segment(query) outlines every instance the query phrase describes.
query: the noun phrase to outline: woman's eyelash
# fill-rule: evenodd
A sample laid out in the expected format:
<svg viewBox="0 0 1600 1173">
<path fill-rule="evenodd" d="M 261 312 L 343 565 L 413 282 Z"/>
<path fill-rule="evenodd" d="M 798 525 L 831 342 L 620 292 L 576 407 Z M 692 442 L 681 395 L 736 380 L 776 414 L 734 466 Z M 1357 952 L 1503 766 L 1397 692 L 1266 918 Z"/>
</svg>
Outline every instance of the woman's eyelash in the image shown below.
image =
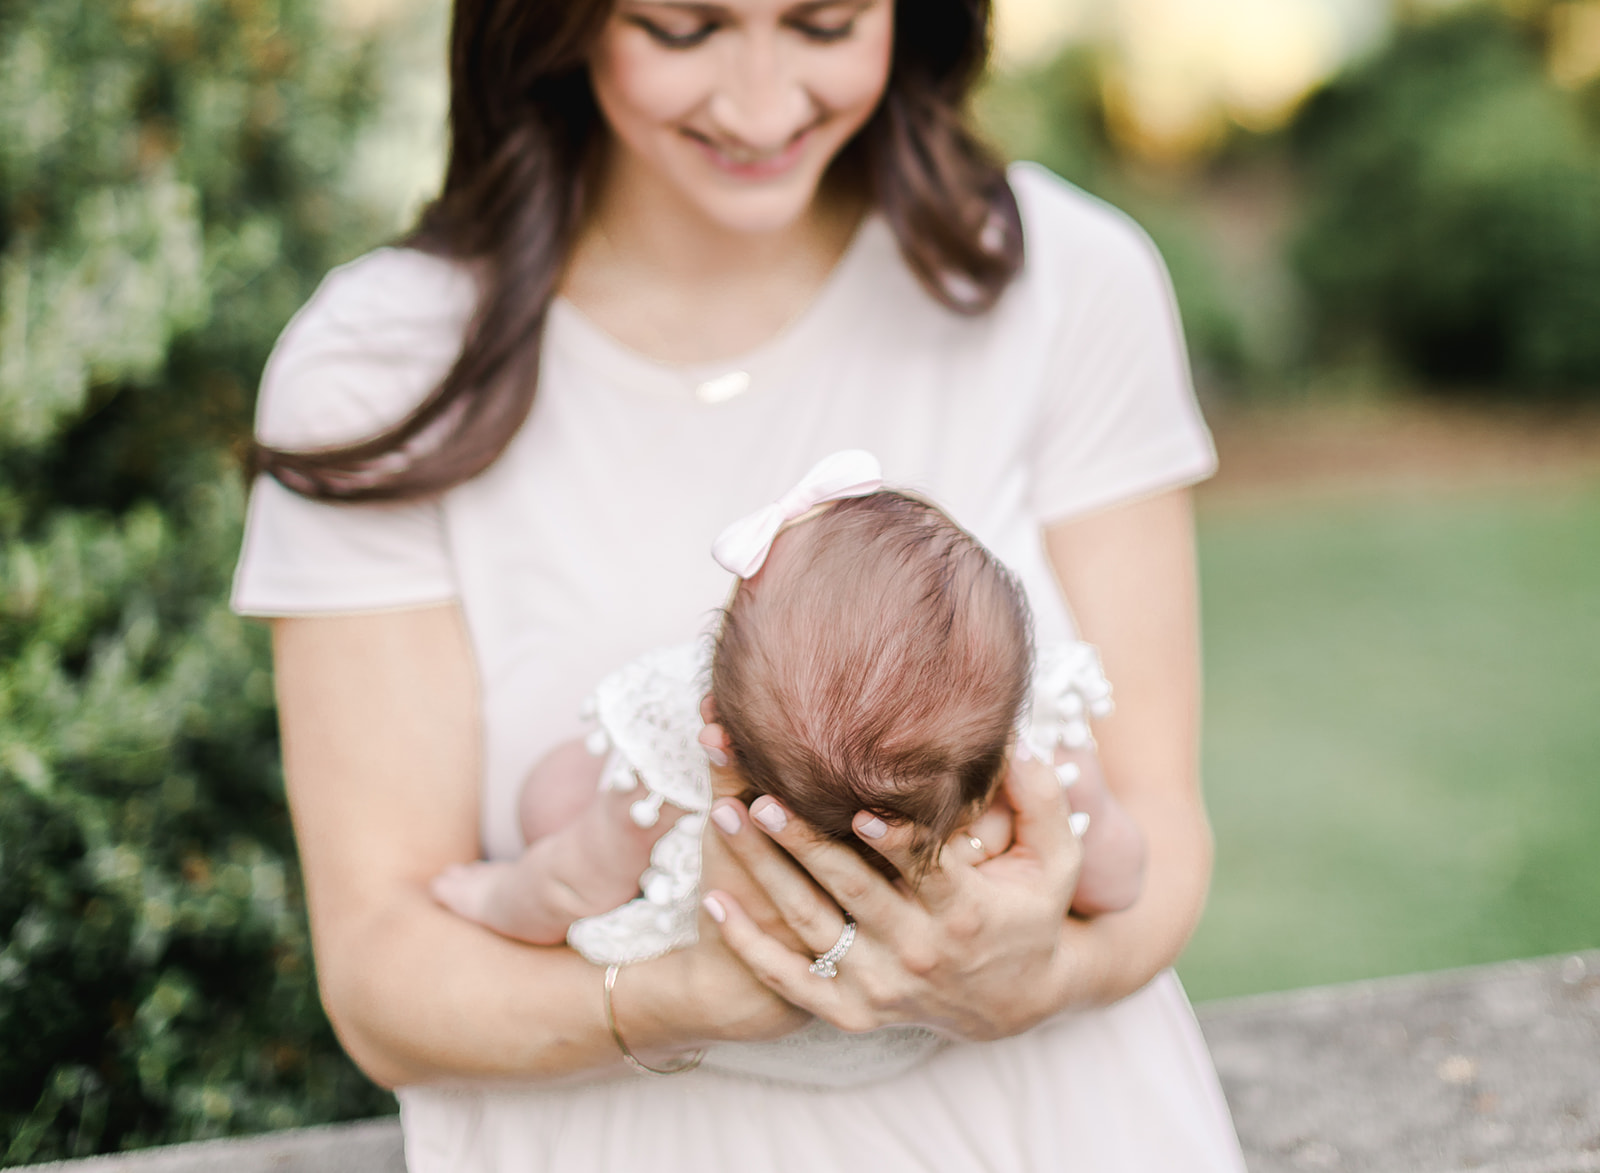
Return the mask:
<svg viewBox="0 0 1600 1173">
<path fill-rule="evenodd" d="M 628 19 L 663 47 L 687 50 L 703 44 L 720 26 L 714 22 L 707 22 L 688 32 L 674 32 L 644 17 L 635 16 Z M 804 22 L 797 22 L 790 26 L 805 38 L 819 44 L 829 44 L 847 40 L 854 34 L 856 21 L 852 19 L 840 25 L 816 25 Z"/>
<path fill-rule="evenodd" d="M 848 39 L 855 32 L 855 21 L 853 19 L 841 25 L 825 26 L 797 23 L 792 27 L 808 39 L 820 43 L 832 43 Z"/>
<path fill-rule="evenodd" d="M 671 31 L 645 18 L 636 16 L 629 19 L 664 47 L 680 49 L 693 48 L 705 42 L 719 26 L 709 21 L 686 33 L 679 33 Z"/>
</svg>

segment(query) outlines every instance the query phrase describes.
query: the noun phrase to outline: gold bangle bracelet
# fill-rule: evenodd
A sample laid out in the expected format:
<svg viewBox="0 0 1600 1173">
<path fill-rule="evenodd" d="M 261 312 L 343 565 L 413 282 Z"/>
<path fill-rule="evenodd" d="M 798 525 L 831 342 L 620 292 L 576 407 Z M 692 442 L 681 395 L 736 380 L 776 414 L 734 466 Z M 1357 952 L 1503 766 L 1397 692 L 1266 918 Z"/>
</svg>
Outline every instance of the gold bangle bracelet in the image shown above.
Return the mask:
<svg viewBox="0 0 1600 1173">
<path fill-rule="evenodd" d="M 651 1067 L 640 1060 L 632 1053 L 623 1039 L 618 1028 L 613 1007 L 613 992 L 620 966 L 612 963 L 606 970 L 603 985 L 603 1007 L 607 1027 L 623 1058 L 630 1067 L 641 1074 L 663 1076 L 689 1072 L 699 1066 L 705 1054 L 704 1050 L 697 1050 L 682 1058 L 675 1066 L 664 1068 Z"/>
</svg>

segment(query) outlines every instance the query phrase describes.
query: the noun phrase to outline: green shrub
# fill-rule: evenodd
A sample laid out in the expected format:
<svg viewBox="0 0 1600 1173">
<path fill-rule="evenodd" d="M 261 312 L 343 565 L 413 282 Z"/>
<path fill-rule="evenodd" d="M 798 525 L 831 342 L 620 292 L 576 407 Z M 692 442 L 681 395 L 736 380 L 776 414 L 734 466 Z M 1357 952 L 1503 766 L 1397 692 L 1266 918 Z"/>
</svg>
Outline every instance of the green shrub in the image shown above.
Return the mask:
<svg viewBox="0 0 1600 1173">
<path fill-rule="evenodd" d="M 313 0 L 0 0 L 0 1165 L 379 1113 L 393 1107 L 340 1053 L 319 1007 L 279 769 L 264 630 L 229 616 L 224 603 L 244 495 L 229 449 L 246 428 L 252 388 L 272 339 L 324 270 L 375 235 L 374 226 L 333 195 L 340 167 L 371 106 L 369 53 L 320 29 Z"/>
<path fill-rule="evenodd" d="M 1306 108 L 1294 132 L 1308 208 L 1294 259 L 1316 308 L 1324 356 L 1375 342 L 1410 371 L 1434 382 L 1498 389 L 1513 394 L 1539 390 L 1600 393 L 1600 136 L 1584 113 L 1582 99 L 1548 81 L 1535 32 L 1495 9 L 1471 8 L 1404 28 L 1385 51 L 1320 94 Z"/>
</svg>

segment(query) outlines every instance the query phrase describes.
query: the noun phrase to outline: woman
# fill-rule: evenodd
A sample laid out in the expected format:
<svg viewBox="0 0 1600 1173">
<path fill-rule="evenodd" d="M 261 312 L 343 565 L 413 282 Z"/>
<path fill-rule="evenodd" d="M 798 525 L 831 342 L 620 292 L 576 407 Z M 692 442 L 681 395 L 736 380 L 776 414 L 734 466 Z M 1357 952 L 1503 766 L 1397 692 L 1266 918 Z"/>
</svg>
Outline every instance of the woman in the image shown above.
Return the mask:
<svg viewBox="0 0 1600 1173">
<path fill-rule="evenodd" d="M 1189 506 L 1182 488 L 1212 469 L 1160 263 L 1130 225 L 1037 169 L 999 170 L 956 116 L 986 47 L 987 0 L 457 0 L 452 45 L 452 147 L 445 187 L 405 249 L 381 250 L 333 274 L 286 332 L 265 375 L 257 430 L 264 445 L 234 604 L 273 618 L 284 754 L 326 1007 L 351 1056 L 400 1095 L 412 1169 L 1242 1169 L 1193 1017 L 1167 968 L 1199 916 L 1211 851 L 1196 775 L 1196 647 Z M 1086 922 L 1066 917 L 1078 858 L 1059 787 L 1041 762 L 1017 762 L 1008 786 L 1018 825 L 1013 849 L 982 864 L 952 846 L 913 897 L 888 886 L 849 849 L 815 841 L 780 809 L 731 807 L 705 844 L 706 913 L 698 946 L 623 970 L 613 986 L 568 949 L 515 945 L 432 905 L 426 885 L 449 865 L 518 852 L 514 796 L 542 751 L 579 733 L 578 702 L 612 666 L 701 630 L 727 589 L 706 551 L 721 525 L 776 496 L 819 456 L 848 446 L 876 451 L 890 479 L 936 498 L 1023 577 L 1044 639 L 1079 632 L 1100 646 L 1121 710 L 1102 732 L 1103 769 L 1150 845 L 1146 892 L 1131 911 Z M 656 1080 L 629 1073 L 625 1059 L 672 1071 L 709 1041 L 776 1039 L 813 1013 L 849 1030 L 922 1022 L 958 1040 L 907 1074 L 837 1093 L 696 1070 Z M 892 860 L 904 850 L 900 830 L 860 816 L 857 829 Z M 809 970 L 841 937 L 848 911 L 858 928 L 831 981 Z"/>
</svg>

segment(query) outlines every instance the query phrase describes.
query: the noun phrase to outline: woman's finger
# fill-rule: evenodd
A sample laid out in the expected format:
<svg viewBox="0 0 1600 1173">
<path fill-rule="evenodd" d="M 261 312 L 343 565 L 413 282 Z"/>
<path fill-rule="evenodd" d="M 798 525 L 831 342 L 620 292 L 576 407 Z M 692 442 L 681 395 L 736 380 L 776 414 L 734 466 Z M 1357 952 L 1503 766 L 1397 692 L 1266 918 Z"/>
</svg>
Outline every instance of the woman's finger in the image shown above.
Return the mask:
<svg viewBox="0 0 1600 1173">
<path fill-rule="evenodd" d="M 760 815 L 773 825 L 780 819 L 792 822 L 773 799 L 763 797 L 748 811 L 734 799 L 720 799 L 712 806 L 711 821 L 721 833 L 726 847 L 775 906 L 781 918 L 814 956 L 824 951 L 837 939 L 843 918 L 842 907 L 849 908 L 821 888 L 808 873 L 774 843 L 775 834 L 766 826 L 758 830 L 751 821 Z M 859 857 L 855 861 L 882 886 L 887 886 Z M 838 844 L 828 845 L 853 856 Z"/>
<path fill-rule="evenodd" d="M 909 823 L 889 823 L 867 812 L 857 812 L 853 825 L 858 835 L 896 868 L 920 904 L 930 913 L 936 915 L 956 900 L 971 879 L 971 868 L 990 856 L 982 839 L 965 831 L 957 832 L 932 861 L 918 860 L 915 852 L 916 830 Z"/>
<path fill-rule="evenodd" d="M 971 827 L 959 830 L 945 847 L 946 855 L 959 864 L 969 867 L 975 867 L 997 853 L 981 836 L 974 833 Z"/>
<path fill-rule="evenodd" d="M 852 848 L 819 835 L 768 795 L 753 802 L 748 813 L 752 833 L 724 835 L 724 842 L 784 913 L 806 944 L 822 949 L 831 943 L 838 923 L 827 914 L 842 908 L 864 922 L 887 926 L 904 913 L 907 902 L 891 883 Z M 813 882 L 832 900 L 821 898 L 820 905 L 809 902 L 818 898 Z M 805 877 L 804 886 L 796 885 L 792 877 L 797 873 Z"/>
<path fill-rule="evenodd" d="M 761 983 L 792 1004 L 821 1017 L 830 1018 L 838 1012 L 839 993 L 830 981 L 810 973 L 813 959 L 799 955 L 764 932 L 745 912 L 736 899 L 724 891 L 714 890 L 706 894 L 702 903 L 707 913 L 717 925 L 725 943 Z M 848 960 L 848 954 L 839 964 Z"/>
<path fill-rule="evenodd" d="M 697 734 L 697 741 L 706 755 L 713 777 L 714 783 L 719 772 L 728 773 L 730 763 L 727 737 L 721 726 L 708 721 Z M 701 708 L 703 717 L 711 713 L 710 698 L 703 698 Z M 718 788 L 713 784 L 713 793 Z"/>
<path fill-rule="evenodd" d="M 991 858 L 1007 851 L 1012 843 L 1014 816 L 1002 793 L 966 830 L 966 834 L 982 843 L 982 858 Z"/>
<path fill-rule="evenodd" d="M 1081 859 L 1081 846 L 1069 823 L 1071 808 L 1064 795 L 1062 781 L 1050 764 L 1040 761 L 1023 747 L 1008 762 L 1004 788 L 1014 815 L 1014 850 L 1021 850 L 1037 858 L 1052 881 L 1064 884 L 1075 875 Z"/>
</svg>

